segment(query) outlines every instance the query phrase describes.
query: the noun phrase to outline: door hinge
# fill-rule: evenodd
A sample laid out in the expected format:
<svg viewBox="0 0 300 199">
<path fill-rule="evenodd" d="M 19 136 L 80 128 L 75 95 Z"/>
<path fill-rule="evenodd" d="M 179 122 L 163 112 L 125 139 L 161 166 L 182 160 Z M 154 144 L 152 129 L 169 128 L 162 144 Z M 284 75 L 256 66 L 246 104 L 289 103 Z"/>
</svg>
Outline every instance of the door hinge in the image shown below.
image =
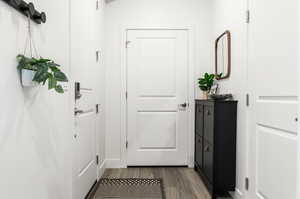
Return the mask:
<svg viewBox="0 0 300 199">
<path fill-rule="evenodd" d="M 250 95 L 248 94 L 246 94 L 246 106 L 249 107 L 250 105 Z"/>
<path fill-rule="evenodd" d="M 126 149 L 128 149 L 128 141 L 126 141 Z"/>
<path fill-rule="evenodd" d="M 249 177 L 245 178 L 245 188 L 248 192 L 249 188 L 249 178 L 247 178 Z"/>
<path fill-rule="evenodd" d="M 128 45 L 132 42 L 130 41 L 126 41 L 125 46 L 127 49 L 128 47 Z"/>
<path fill-rule="evenodd" d="M 99 155 L 96 155 L 96 164 L 99 165 Z"/>
<path fill-rule="evenodd" d="M 96 62 L 98 62 L 100 58 L 100 51 L 97 50 L 96 53 Z"/>
<path fill-rule="evenodd" d="M 246 23 L 248 23 L 249 25 L 250 21 L 250 10 L 247 10 L 246 13 Z"/>
<path fill-rule="evenodd" d="M 99 0 L 96 0 L 96 10 L 100 9 L 99 8 Z"/>
<path fill-rule="evenodd" d="M 126 100 L 128 99 L 128 94 L 127 90 L 125 94 Z"/>
<path fill-rule="evenodd" d="M 100 113 L 99 112 L 99 108 L 100 104 L 96 104 L 96 114 Z"/>
</svg>

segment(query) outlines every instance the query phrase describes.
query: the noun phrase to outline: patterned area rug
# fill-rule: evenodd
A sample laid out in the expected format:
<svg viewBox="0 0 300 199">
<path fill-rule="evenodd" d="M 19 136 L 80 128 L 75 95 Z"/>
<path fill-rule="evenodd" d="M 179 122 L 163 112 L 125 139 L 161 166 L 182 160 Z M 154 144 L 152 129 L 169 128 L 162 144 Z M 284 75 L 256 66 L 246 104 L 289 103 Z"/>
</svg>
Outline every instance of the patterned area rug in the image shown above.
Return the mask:
<svg viewBox="0 0 300 199">
<path fill-rule="evenodd" d="M 94 197 L 94 199 L 109 199 L 113 198 L 124 199 L 165 199 L 165 195 L 164 190 L 162 179 L 141 179 L 137 178 L 123 179 L 109 179 L 105 178 L 100 180 L 98 184 L 98 188 Z"/>
</svg>

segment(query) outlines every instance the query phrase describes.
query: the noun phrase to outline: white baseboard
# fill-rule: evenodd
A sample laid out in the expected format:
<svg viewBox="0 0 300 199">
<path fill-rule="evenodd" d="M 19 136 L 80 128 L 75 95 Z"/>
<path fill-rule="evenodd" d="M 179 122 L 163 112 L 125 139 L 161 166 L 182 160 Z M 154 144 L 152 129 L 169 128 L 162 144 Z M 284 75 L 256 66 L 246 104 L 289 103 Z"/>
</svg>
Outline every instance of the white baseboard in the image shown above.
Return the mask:
<svg viewBox="0 0 300 199">
<path fill-rule="evenodd" d="M 121 168 L 121 163 L 120 159 L 107 159 L 105 160 L 106 168 Z"/>
<path fill-rule="evenodd" d="M 235 191 L 236 192 L 232 192 L 230 193 L 233 198 L 236 199 L 244 199 L 244 195 L 242 191 L 240 191 L 237 187 Z"/>
<path fill-rule="evenodd" d="M 106 169 L 106 160 L 104 160 L 102 164 L 99 166 L 98 171 L 98 179 L 100 179 L 103 175 Z"/>
</svg>

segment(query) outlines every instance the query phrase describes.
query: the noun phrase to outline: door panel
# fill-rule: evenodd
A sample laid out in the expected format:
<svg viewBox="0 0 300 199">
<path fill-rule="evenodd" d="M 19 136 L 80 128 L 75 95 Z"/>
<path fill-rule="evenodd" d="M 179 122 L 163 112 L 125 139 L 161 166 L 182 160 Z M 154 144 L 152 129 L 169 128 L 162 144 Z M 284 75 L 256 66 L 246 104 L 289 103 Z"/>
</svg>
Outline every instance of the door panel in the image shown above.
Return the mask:
<svg viewBox="0 0 300 199">
<path fill-rule="evenodd" d="M 82 97 L 76 101 L 75 109 L 80 111 L 75 116 L 75 133 L 74 137 L 76 142 L 75 143 L 75 147 L 74 154 L 75 152 L 74 165 L 76 174 L 75 178 L 74 199 L 83 199 L 89 191 L 95 182 L 97 178 L 95 156 L 96 158 L 96 123 L 96 119 L 93 100 L 94 98 L 94 94 L 92 90 L 81 90 Z"/>
<path fill-rule="evenodd" d="M 296 122 L 298 106 L 298 86 L 297 68 L 298 36 L 297 26 L 298 22 L 297 13 L 297 0 L 292 0 L 288 3 L 283 1 L 262 0 L 250 0 L 251 21 L 249 25 L 249 88 L 251 99 L 251 104 L 249 109 L 250 117 L 250 136 L 251 140 L 250 147 L 250 199 L 280 199 L 285 198 L 292 199 L 296 199 L 297 149 L 297 122 Z"/>
<path fill-rule="evenodd" d="M 213 183 L 213 146 L 208 142 L 204 140 L 204 144 L 203 163 L 203 169 L 204 173 L 210 182 Z"/>
<path fill-rule="evenodd" d="M 188 71 L 187 31 L 173 30 L 129 30 L 126 35 L 129 42 L 127 50 L 127 66 L 128 74 L 127 78 L 128 84 L 128 99 L 127 103 L 128 109 L 128 165 L 132 166 L 141 165 L 187 165 L 187 112 L 185 108 L 178 105 L 187 102 L 187 69 Z"/>
<path fill-rule="evenodd" d="M 204 106 L 204 138 L 211 144 L 215 143 L 214 142 L 214 107 L 212 106 Z"/>
<path fill-rule="evenodd" d="M 78 164 L 78 171 L 79 173 L 83 171 L 90 163 L 94 161 L 94 139 L 93 141 L 94 135 L 93 136 L 95 124 L 94 121 L 94 113 L 92 112 L 87 112 L 77 116 L 76 120 L 77 136 L 80 141 L 78 144 L 79 145 L 78 158 L 79 159 Z"/>
<path fill-rule="evenodd" d="M 261 125 L 272 127 L 283 130 L 288 131 L 293 134 L 297 135 L 297 122 L 295 122 L 296 117 L 297 113 L 297 108 L 298 104 L 295 99 L 287 100 L 281 100 L 279 99 L 275 100 L 271 100 L 263 97 L 258 100 L 257 101 L 257 111 L 256 116 Z M 268 117 L 265 116 L 268 115 Z"/>
<path fill-rule="evenodd" d="M 200 168 L 202 169 L 203 167 L 203 138 L 197 134 L 196 133 L 195 146 L 196 150 L 195 151 L 196 155 L 195 153 L 195 160 Z"/>
<path fill-rule="evenodd" d="M 176 149 L 176 113 L 168 112 L 157 113 L 147 112 L 138 113 L 138 126 L 137 130 L 140 136 L 140 143 L 139 149 Z"/>
<path fill-rule="evenodd" d="M 257 170 L 257 196 L 263 196 L 263 198 L 295 198 L 296 180 L 295 176 L 294 176 L 297 171 L 297 159 L 294 157 L 297 157 L 297 141 L 295 137 L 279 130 L 261 126 L 258 125 L 257 130 Z M 274 185 L 276 185 L 278 181 L 282 182 L 286 182 L 291 186 L 280 185 L 285 188 L 278 189 L 274 189 Z M 280 156 L 280 162 L 279 159 Z"/>
<path fill-rule="evenodd" d="M 195 125 L 196 133 L 199 134 L 200 136 L 204 136 L 203 133 L 203 114 L 204 110 L 203 105 L 197 105 L 196 108 L 196 123 L 195 121 L 196 127 Z"/>
</svg>

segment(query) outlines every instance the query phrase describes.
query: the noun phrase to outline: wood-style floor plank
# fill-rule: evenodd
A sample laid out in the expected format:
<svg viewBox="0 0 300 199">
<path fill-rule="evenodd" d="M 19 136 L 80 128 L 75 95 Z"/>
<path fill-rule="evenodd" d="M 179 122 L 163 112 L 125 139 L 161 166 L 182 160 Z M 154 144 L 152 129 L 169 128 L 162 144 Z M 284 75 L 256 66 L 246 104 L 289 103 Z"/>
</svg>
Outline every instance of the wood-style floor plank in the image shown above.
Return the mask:
<svg viewBox="0 0 300 199">
<path fill-rule="evenodd" d="M 185 168 L 170 168 L 137 168 L 115 169 L 107 169 L 104 174 L 102 178 L 163 178 L 164 186 L 166 194 L 166 199 L 211 199 L 210 195 L 197 173 L 193 169 Z"/>
</svg>

